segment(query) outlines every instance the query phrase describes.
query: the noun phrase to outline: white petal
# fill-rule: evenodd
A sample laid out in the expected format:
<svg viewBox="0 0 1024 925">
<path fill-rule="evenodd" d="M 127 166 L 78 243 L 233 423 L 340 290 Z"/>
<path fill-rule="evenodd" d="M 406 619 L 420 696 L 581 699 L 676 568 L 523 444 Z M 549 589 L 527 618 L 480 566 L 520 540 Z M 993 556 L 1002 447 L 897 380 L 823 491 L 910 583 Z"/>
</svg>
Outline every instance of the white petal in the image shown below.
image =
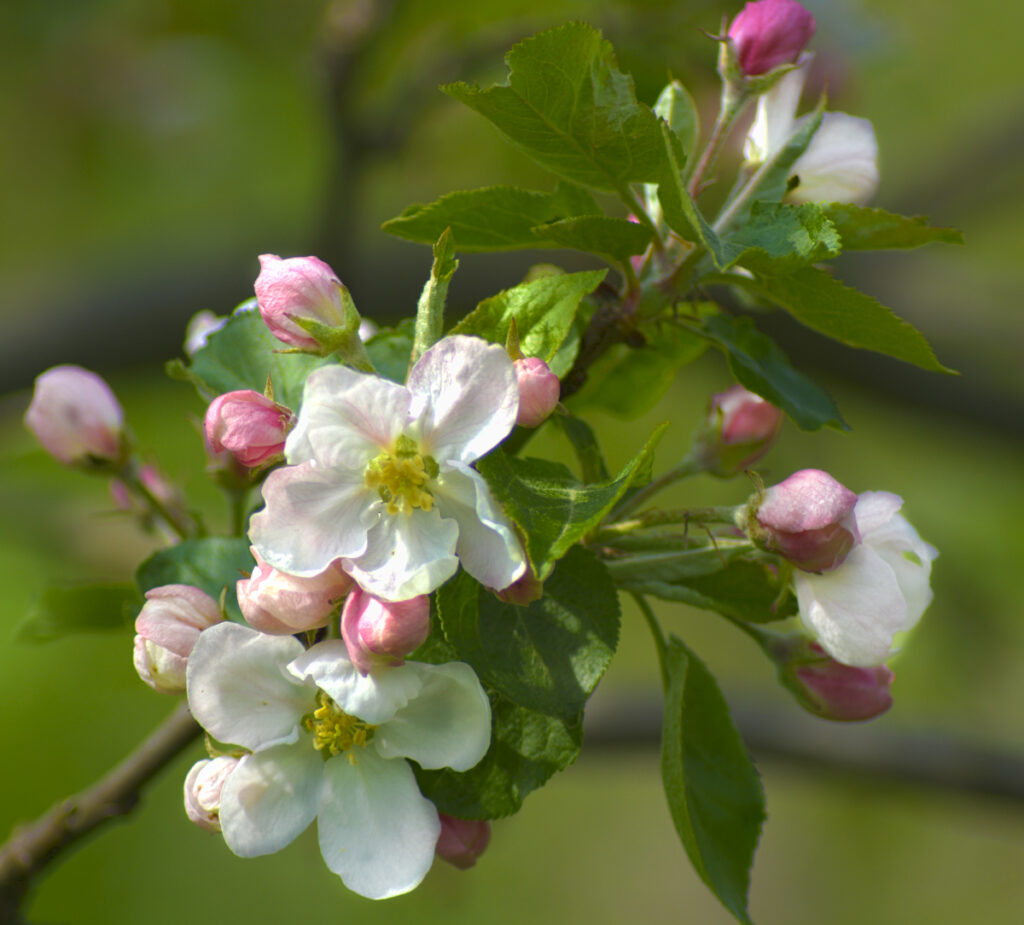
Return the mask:
<svg viewBox="0 0 1024 925">
<path fill-rule="evenodd" d="M 351 764 L 342 754 L 328 761 L 325 768 L 327 784 L 318 816 L 319 839 L 321 852 L 328 867 L 340 876 L 349 889 L 368 898 L 381 899 L 409 892 L 422 881 L 433 861 L 440 825 L 435 806 L 421 795 L 410 767 L 405 760 L 384 760 L 368 749 L 350 751 L 357 763 Z"/>
<path fill-rule="evenodd" d="M 793 166 L 791 173 L 799 177 L 799 185 L 788 194 L 788 199 L 797 203 L 818 202 L 843 202 L 863 205 L 875 194 L 879 180 L 877 162 L 878 156 L 877 141 L 870 121 L 843 113 L 826 113 L 809 146 Z"/>
<path fill-rule="evenodd" d="M 467 467 L 453 465 L 442 470 L 436 481 L 435 497 L 438 508 L 445 517 L 452 518 L 458 523 L 459 532 L 456 552 L 464 568 L 485 586 L 499 590 L 507 587 L 524 574 L 526 566 L 525 554 L 510 521 L 493 499 L 485 481 L 478 473 Z"/>
<path fill-rule="evenodd" d="M 377 517 L 374 509 L 380 498 L 366 487 L 362 472 L 358 477 L 335 470 L 323 470 L 310 462 L 298 466 L 281 468 L 270 473 L 262 488 L 266 507 L 251 518 L 249 534 L 253 544 L 266 562 L 276 568 L 295 575 L 310 577 L 324 571 L 334 559 L 362 554 L 366 548 L 368 530 Z"/>
<path fill-rule="evenodd" d="M 442 462 L 449 460 L 471 463 L 492 448 L 510 432 L 515 423 L 518 407 L 518 387 L 513 365 L 503 347 L 487 343 L 479 338 L 456 335 L 444 338 L 424 353 L 409 375 L 408 388 L 415 400 L 412 413 L 420 419 L 423 452 Z"/>
<path fill-rule="evenodd" d="M 859 494 L 855 505 L 854 512 L 858 530 L 863 540 L 873 532 L 883 527 L 891 522 L 903 505 L 903 498 L 890 492 L 870 491 Z"/>
<path fill-rule="evenodd" d="M 821 646 L 837 660 L 847 665 L 865 667 L 881 664 L 891 654 L 894 635 L 909 627 L 907 606 L 893 570 L 880 555 L 863 542 L 854 548 L 839 568 L 820 574 L 795 572 L 794 579 L 801 619 L 815 633 Z"/>
<path fill-rule="evenodd" d="M 441 665 L 407 662 L 401 669 L 416 673 L 422 679 L 422 689 L 416 698 L 376 731 L 372 744 L 384 758 L 409 757 L 425 768 L 450 767 L 458 771 L 468 770 L 479 762 L 489 748 L 491 733 L 491 712 L 488 699 L 473 669 L 466 663 L 454 662 Z"/>
<path fill-rule="evenodd" d="M 296 745 L 282 745 L 266 751 L 244 757 L 228 778 L 221 793 L 220 818 L 224 839 L 231 850 L 240 857 L 253 857 L 277 852 L 289 844 L 305 830 L 315 817 L 325 788 L 325 763 L 321 754 L 315 750 L 309 740 L 304 739 Z"/>
<path fill-rule="evenodd" d="M 423 682 L 416 672 L 407 671 L 405 666 L 395 667 L 382 666 L 364 677 L 351 662 L 344 642 L 340 640 L 327 640 L 312 647 L 290 663 L 287 669 L 298 679 L 308 678 L 332 698 L 344 712 L 373 724 L 379 724 L 391 719 L 396 712 L 419 694 Z"/>
<path fill-rule="evenodd" d="M 806 64 L 783 76 L 771 89 L 759 97 L 755 120 L 747 136 L 744 152 L 746 160 L 755 163 L 761 163 L 773 156 L 785 145 L 795 128 L 795 117 L 808 69 Z"/>
<path fill-rule="evenodd" d="M 286 671 L 286 665 L 304 651 L 300 642 L 291 636 L 272 636 L 227 621 L 202 631 L 189 658 L 187 673 L 188 703 L 195 718 L 215 739 L 254 750 L 297 741 L 301 716 L 315 708 L 315 689 L 298 681 Z"/>
<path fill-rule="evenodd" d="M 378 523 L 369 531 L 367 548 L 361 556 L 343 559 L 342 566 L 364 590 L 383 600 L 400 601 L 433 591 L 456 571 L 458 564 L 455 551 L 459 528 L 455 520 L 444 520 L 436 507 L 429 512 L 418 509 L 410 513 L 383 514 Z"/>
<path fill-rule="evenodd" d="M 906 519 L 897 514 L 883 527 L 873 530 L 864 541 L 879 554 L 894 572 L 907 606 L 907 615 L 904 630 L 913 628 L 933 599 L 930 583 L 931 564 L 939 552 L 931 545 L 923 541 Z"/>
<path fill-rule="evenodd" d="M 360 479 L 367 463 L 381 452 L 390 449 L 409 422 L 410 394 L 404 387 L 376 376 L 355 372 L 343 366 L 327 366 L 313 372 L 307 380 L 298 423 L 286 441 L 286 454 L 290 463 L 300 462 L 307 452 L 322 466 L 339 467 L 358 471 Z"/>
</svg>

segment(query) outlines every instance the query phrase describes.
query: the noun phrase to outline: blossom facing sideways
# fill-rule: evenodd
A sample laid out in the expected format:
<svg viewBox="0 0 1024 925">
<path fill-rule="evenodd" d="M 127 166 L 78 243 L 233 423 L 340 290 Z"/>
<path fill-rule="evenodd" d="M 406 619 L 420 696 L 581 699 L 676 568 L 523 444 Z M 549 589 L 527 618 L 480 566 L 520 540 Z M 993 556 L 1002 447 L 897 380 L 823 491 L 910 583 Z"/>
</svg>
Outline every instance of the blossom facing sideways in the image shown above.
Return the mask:
<svg viewBox="0 0 1024 925">
<path fill-rule="evenodd" d="M 449 336 L 428 349 L 412 369 L 405 386 L 338 365 L 320 367 L 308 377 L 298 419 L 285 444 L 287 466 L 271 473 L 262 488 L 266 507 L 251 519 L 250 538 L 263 559 L 276 568 L 302 577 L 320 573 L 336 559 L 364 590 L 383 600 L 400 601 L 433 591 L 456 571 L 459 563 L 486 587 L 501 589 L 511 584 L 525 572 L 526 558 L 511 523 L 471 464 L 505 438 L 517 420 L 518 388 L 513 366 L 504 349 L 473 337 Z"/>
<path fill-rule="evenodd" d="M 317 351 L 320 346 L 316 338 L 299 324 L 297 320 L 304 320 L 331 328 L 343 327 L 350 321 L 345 302 L 346 291 L 330 266 L 313 256 L 282 259 L 276 255 L 264 254 L 259 257 L 261 271 L 254 285 L 260 313 L 272 334 L 284 343 L 302 349 Z"/>
<path fill-rule="evenodd" d="M 250 469 L 275 462 L 283 453 L 286 436 L 292 417 L 290 409 L 255 391 L 246 389 L 233 391 L 220 395 L 211 402 L 205 415 L 204 428 L 207 442 L 213 453 L 230 452 L 240 464 Z"/>
<path fill-rule="evenodd" d="M 409 661 L 399 667 L 381 667 L 364 677 L 352 663 L 341 640 L 326 640 L 307 650 L 294 636 L 268 636 L 238 624 L 222 623 L 201 635 L 188 665 L 188 702 L 195 719 L 216 739 L 248 750 L 224 782 L 219 795 L 218 819 L 227 846 L 240 858 L 276 853 L 294 840 L 316 819 L 321 852 L 328 867 L 353 891 L 374 900 L 398 895 L 417 887 L 431 866 L 441 827 L 435 806 L 421 795 L 408 758 L 429 769 L 448 767 L 464 772 L 478 763 L 489 747 L 491 726 L 489 701 L 472 668 L 460 661 L 437 666 Z"/>
</svg>

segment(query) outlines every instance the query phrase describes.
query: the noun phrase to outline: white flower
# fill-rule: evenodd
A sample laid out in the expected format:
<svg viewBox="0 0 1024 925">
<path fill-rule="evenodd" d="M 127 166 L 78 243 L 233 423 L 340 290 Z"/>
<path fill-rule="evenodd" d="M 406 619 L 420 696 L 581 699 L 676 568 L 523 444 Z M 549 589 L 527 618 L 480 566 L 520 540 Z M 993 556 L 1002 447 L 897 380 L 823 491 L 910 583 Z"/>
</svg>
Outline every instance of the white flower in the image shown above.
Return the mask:
<svg viewBox="0 0 1024 925">
<path fill-rule="evenodd" d="M 501 441 L 515 425 L 519 393 L 513 366 L 503 348 L 475 338 L 454 335 L 439 342 L 421 356 L 404 386 L 340 366 L 326 366 L 309 375 L 297 423 L 284 448 L 289 466 L 271 473 L 262 489 L 267 508 L 252 518 L 250 536 L 259 553 L 272 567 L 300 576 L 319 574 L 335 559 L 366 591 L 383 600 L 403 600 L 433 591 L 456 571 L 460 559 L 467 571 L 489 588 L 504 589 L 523 574 L 526 560 L 514 529 L 471 464 Z"/>
<path fill-rule="evenodd" d="M 188 660 L 188 699 L 193 715 L 215 739 L 251 750 L 222 784 L 219 801 L 219 820 L 227 846 L 239 857 L 252 857 L 280 851 L 317 819 L 320 848 L 326 864 L 353 891 L 371 898 L 387 898 L 417 887 L 431 865 L 441 825 L 434 805 L 421 795 L 407 757 L 425 768 L 470 769 L 483 757 L 490 743 L 489 701 L 471 667 L 460 662 L 437 665 L 409 662 L 400 667 L 382 667 L 364 678 L 350 661 L 341 640 L 323 641 L 306 651 L 295 637 L 270 636 L 233 623 L 222 623 L 203 633 Z"/>
<path fill-rule="evenodd" d="M 801 619 L 817 637 L 820 644 L 833 658 L 847 665 L 865 667 L 882 664 L 895 650 L 893 638 L 915 626 L 933 597 L 929 582 L 931 563 L 938 554 L 936 549 L 921 539 L 915 530 L 899 512 L 903 502 L 899 496 L 885 492 L 865 492 L 858 496 L 854 514 L 862 542 L 853 548 L 838 568 L 820 574 L 795 571 L 794 580 Z"/>
<path fill-rule="evenodd" d="M 875 194 L 879 182 L 877 141 L 870 121 L 843 113 L 827 112 L 807 148 L 791 168 L 790 176 L 799 178 L 799 184 L 787 194 L 787 200 L 797 203 L 818 202 L 842 202 L 863 205 Z M 748 162 L 759 163 L 766 161 L 781 149 L 804 120 L 796 120 L 796 113 L 810 60 L 787 74 L 758 100 L 757 114 L 746 140 L 745 152 Z"/>
</svg>

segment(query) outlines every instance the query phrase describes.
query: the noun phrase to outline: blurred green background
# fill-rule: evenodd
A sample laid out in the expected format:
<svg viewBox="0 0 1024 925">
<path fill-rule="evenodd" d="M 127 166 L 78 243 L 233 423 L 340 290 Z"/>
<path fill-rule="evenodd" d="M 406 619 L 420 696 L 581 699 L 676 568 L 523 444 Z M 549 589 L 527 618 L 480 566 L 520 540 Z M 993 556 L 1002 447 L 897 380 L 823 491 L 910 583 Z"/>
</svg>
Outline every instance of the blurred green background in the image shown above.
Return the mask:
<svg viewBox="0 0 1024 925">
<path fill-rule="evenodd" d="M 2 832 L 92 781 L 128 751 L 172 706 L 138 682 L 130 662 L 130 633 L 32 646 L 13 642 L 14 631 L 39 593 L 53 582 L 125 578 L 154 546 L 111 506 L 105 485 L 61 469 L 36 448 L 20 424 L 33 377 L 54 363 L 79 362 L 109 377 L 140 441 L 215 525 L 226 516 L 207 480 L 195 425 L 204 408 L 187 387 L 164 379 L 159 363 L 179 352 L 185 321 L 202 307 L 223 313 L 250 295 L 259 253 L 318 254 L 334 266 L 366 316 L 385 321 L 410 313 L 430 263 L 427 249 L 389 239 L 376 229 L 411 202 L 498 181 L 550 190 L 553 181 L 498 139 L 488 124 L 435 90 L 442 81 L 501 79 L 503 50 L 532 31 L 575 17 L 602 26 L 649 103 L 672 72 L 689 83 L 710 123 L 715 106 L 714 47 L 703 35 L 734 8 L 708 1 L 614 3 L 514 0 L 477 3 L 178 0 L 12 0 L 0 6 L 0 170 L 3 361 L 0 365 L 0 552 L 9 577 L 1 584 Z M 931 376 L 809 337 L 781 317 L 767 324 L 799 365 L 832 390 L 854 432 L 803 435 L 790 425 L 764 464 L 771 481 L 804 467 L 826 468 L 855 490 L 888 489 L 904 496 L 908 517 L 941 552 L 932 575 L 937 599 L 896 667 L 895 709 L 869 726 L 838 730 L 868 750 L 872 731 L 951 737 L 1024 754 L 1024 610 L 1021 591 L 1024 413 L 1020 210 L 1024 205 L 1024 89 L 1018 47 L 1024 11 L 995 0 L 921 5 L 910 0 L 807 0 L 820 25 L 813 44 L 832 107 L 872 118 L 879 136 L 883 182 L 875 204 L 965 229 L 969 246 L 843 260 L 839 273 L 918 325 L 961 378 Z M 439 863 L 418 892 L 377 905 L 351 896 L 323 866 L 310 833 L 277 857 L 244 862 L 187 822 L 180 808 L 180 781 L 199 748 L 170 768 L 135 814 L 53 868 L 27 907 L 32 922 L 96 925 L 280 921 L 458 923 L 675 921 L 716 924 L 730 921 L 690 870 L 665 810 L 653 746 L 592 750 L 527 802 L 521 815 L 495 825 L 492 845 L 475 870 L 464 874 Z M 1024 804 L 783 764 L 761 761 L 770 812 L 752 881 L 752 914 L 760 925 L 1016 922 L 1024 900 Z M 827 750 L 828 725 L 801 715 L 752 646 L 713 615 L 665 605 L 664 620 L 707 659 L 733 703 L 766 706 Z M 684 448 L 710 391 L 729 383 L 723 362 L 706 356 L 644 420 L 624 424 L 595 413 L 613 464 L 622 463 L 659 420 L 674 421 L 659 458 L 665 466 Z M 658 692 L 654 657 L 638 616 L 626 609 L 622 648 L 594 704 L 595 715 Z M 451 289 L 456 313 L 518 280 L 537 254 L 465 257 Z M 687 484 L 678 501 L 736 503 L 748 492 L 743 482 Z M 541 434 L 537 449 L 562 453 L 557 437 Z"/>
</svg>

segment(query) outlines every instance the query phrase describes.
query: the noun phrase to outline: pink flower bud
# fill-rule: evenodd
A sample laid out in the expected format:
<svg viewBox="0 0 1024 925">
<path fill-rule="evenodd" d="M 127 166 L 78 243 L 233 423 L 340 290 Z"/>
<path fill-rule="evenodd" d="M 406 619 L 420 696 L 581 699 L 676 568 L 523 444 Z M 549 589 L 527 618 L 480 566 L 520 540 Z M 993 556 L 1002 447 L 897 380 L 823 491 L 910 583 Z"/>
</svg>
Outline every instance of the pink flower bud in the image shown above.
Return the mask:
<svg viewBox="0 0 1024 925">
<path fill-rule="evenodd" d="M 549 416 L 559 401 L 561 385 L 557 376 L 551 371 L 546 362 L 536 357 L 529 357 L 513 362 L 519 389 L 519 406 L 516 424 L 528 428 L 538 427 Z"/>
<path fill-rule="evenodd" d="M 257 564 L 250 577 L 237 581 L 236 590 L 239 605 L 245 619 L 253 628 L 272 635 L 288 635 L 313 629 L 326 625 L 336 611 L 338 604 L 352 588 L 352 579 L 334 562 L 323 573 L 310 577 L 299 577 L 275 569 L 267 564 L 253 547 L 252 551 Z"/>
<path fill-rule="evenodd" d="M 119 462 L 124 455 L 123 412 L 111 389 L 101 377 L 78 366 L 64 365 L 49 369 L 37 378 L 32 400 L 24 418 L 25 424 L 49 453 L 65 465 L 86 465 L 98 462 Z"/>
<path fill-rule="evenodd" d="M 799 471 L 780 483 L 768 489 L 750 525 L 751 538 L 764 548 L 782 556 L 800 569 L 816 572 L 834 569 L 842 563 L 850 550 L 861 541 L 853 511 L 858 496 L 822 470 L 807 469 Z"/>
<path fill-rule="evenodd" d="M 186 778 L 184 786 L 184 802 L 186 814 L 191 821 L 202 828 L 212 832 L 221 832 L 219 813 L 222 790 L 225 782 L 238 766 L 239 758 L 227 756 L 219 756 L 212 759 L 204 759 L 193 765 Z"/>
<path fill-rule="evenodd" d="M 186 585 L 166 585 L 149 590 L 146 594 L 146 602 L 135 622 L 136 631 L 134 657 L 135 667 L 144 682 L 160 693 L 182 693 L 185 689 L 185 672 L 188 658 L 201 631 L 223 620 L 216 601 L 199 588 Z"/>
<path fill-rule="evenodd" d="M 357 586 L 350 593 L 341 615 L 341 630 L 350 658 L 362 674 L 366 675 L 377 665 L 401 665 L 405 655 L 414 650 L 426 640 L 430 627 L 430 613 L 429 596 L 423 595 L 397 602 L 383 601 L 367 593 Z"/>
<path fill-rule="evenodd" d="M 291 410 L 252 390 L 238 390 L 221 395 L 209 405 L 205 418 L 205 433 L 211 449 L 215 454 L 227 450 L 244 466 L 254 468 L 273 460 L 283 454 L 286 435 L 292 416 Z"/>
<path fill-rule="evenodd" d="M 783 65 L 795 62 L 815 32 L 816 24 L 813 15 L 795 0 L 758 0 L 746 4 L 730 25 L 728 36 L 734 43 L 739 66 L 745 76 L 757 76 Z"/>
<path fill-rule="evenodd" d="M 261 315 L 274 336 L 285 343 L 301 348 L 315 350 L 320 349 L 317 341 L 293 319 L 299 318 L 313 321 L 331 328 L 343 327 L 348 319 L 342 297 L 343 289 L 339 279 L 327 264 L 315 257 L 302 257 L 283 259 L 275 255 L 260 255 L 261 271 L 255 283 L 255 289 Z"/>
<path fill-rule="evenodd" d="M 440 812 L 441 830 L 436 848 L 436 855 L 462 870 L 471 868 L 486 849 L 490 839 L 490 824 L 485 820 L 461 820 Z"/>
<path fill-rule="evenodd" d="M 780 409 L 738 384 L 723 392 L 712 395 L 705 424 L 696 436 L 694 451 L 708 472 L 722 477 L 731 476 L 748 468 L 762 457 L 773 445 L 781 427 L 783 415 Z"/>
</svg>

